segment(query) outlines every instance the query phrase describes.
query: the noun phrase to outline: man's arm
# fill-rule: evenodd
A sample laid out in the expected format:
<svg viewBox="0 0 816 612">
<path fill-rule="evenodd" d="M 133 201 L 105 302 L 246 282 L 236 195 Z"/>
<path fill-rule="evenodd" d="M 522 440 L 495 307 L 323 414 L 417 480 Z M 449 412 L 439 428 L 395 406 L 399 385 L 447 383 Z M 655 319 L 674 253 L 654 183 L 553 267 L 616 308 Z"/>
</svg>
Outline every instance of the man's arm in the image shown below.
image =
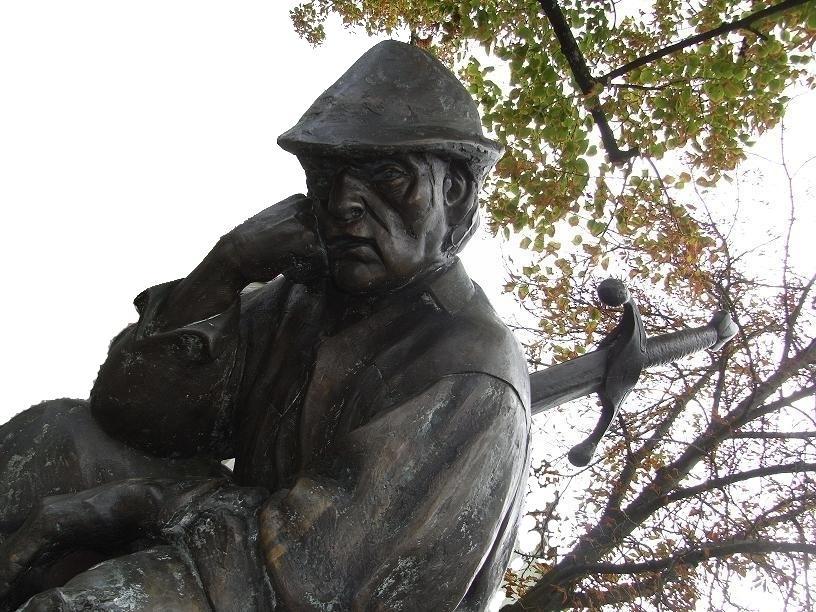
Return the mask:
<svg viewBox="0 0 816 612">
<path fill-rule="evenodd" d="M 162 307 L 161 322 L 167 330 L 208 318 L 224 311 L 235 302 L 242 289 L 252 282 L 267 282 L 282 274 L 297 282 L 303 282 L 321 274 L 326 269 L 325 252 L 317 232 L 316 221 L 311 201 L 300 193 L 270 207 L 252 217 L 223 236 L 200 264 L 173 288 Z"/>
<path fill-rule="evenodd" d="M 262 551 L 278 597 L 286 609 L 312 610 L 332 602 L 336 609 L 453 610 L 468 591 L 477 574 L 487 575 L 479 595 L 497 588 L 515 531 L 515 517 L 526 477 L 528 416 L 515 391 L 502 381 L 485 374 L 473 373 L 445 376 L 429 388 L 342 437 L 326 465 L 307 469 L 291 488 L 272 497 L 261 513 Z"/>
<path fill-rule="evenodd" d="M 94 417 L 111 436 L 159 455 L 185 456 L 203 453 L 222 457 L 231 456 L 231 422 L 232 406 L 240 381 L 243 356 L 239 339 L 240 293 L 252 281 L 268 281 L 282 274 L 295 281 L 305 281 L 325 270 L 325 253 L 317 233 L 311 201 L 303 195 L 296 195 L 270 207 L 238 226 L 222 238 L 199 265 L 185 279 L 150 288 L 136 299 L 141 319 L 114 339 L 91 393 L 91 407 Z M 281 296 L 285 293 L 284 283 L 279 283 Z"/>
</svg>

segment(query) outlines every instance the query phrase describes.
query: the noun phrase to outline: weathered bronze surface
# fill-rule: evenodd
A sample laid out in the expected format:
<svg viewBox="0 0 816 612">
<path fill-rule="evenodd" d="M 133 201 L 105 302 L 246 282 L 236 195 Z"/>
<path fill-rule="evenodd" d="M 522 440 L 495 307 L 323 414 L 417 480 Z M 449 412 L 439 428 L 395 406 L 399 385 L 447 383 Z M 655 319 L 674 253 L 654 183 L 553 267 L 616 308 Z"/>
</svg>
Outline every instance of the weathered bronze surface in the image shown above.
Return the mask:
<svg viewBox="0 0 816 612">
<path fill-rule="evenodd" d="M 291 196 L 230 230 L 186 278 L 147 289 L 136 298 L 139 320 L 115 337 L 88 400 L 55 400 L 25 410 L 0 428 L 0 610 L 340 610 L 483 610 L 496 590 L 511 552 L 525 481 L 530 420 L 529 376 L 517 344 L 456 258 L 478 223 L 477 195 L 483 178 L 500 154 L 500 146 L 484 137 L 474 102 L 453 75 L 425 50 L 385 41 L 369 51 L 320 97 L 279 143 L 298 157 L 307 175 L 308 194 Z M 233 473 L 220 464 L 235 457 Z"/>
</svg>

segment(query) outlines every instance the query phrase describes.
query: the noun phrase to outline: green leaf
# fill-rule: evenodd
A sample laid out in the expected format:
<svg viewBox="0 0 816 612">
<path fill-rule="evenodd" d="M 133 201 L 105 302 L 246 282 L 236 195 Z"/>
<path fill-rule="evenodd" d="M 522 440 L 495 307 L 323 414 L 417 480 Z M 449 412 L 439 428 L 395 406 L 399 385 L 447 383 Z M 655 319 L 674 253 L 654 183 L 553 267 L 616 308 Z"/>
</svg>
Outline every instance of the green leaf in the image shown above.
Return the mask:
<svg viewBox="0 0 816 612">
<path fill-rule="evenodd" d="M 587 222 L 587 226 L 591 234 L 596 237 L 601 235 L 606 229 L 606 224 L 601 222 L 596 221 L 592 219 Z"/>
</svg>

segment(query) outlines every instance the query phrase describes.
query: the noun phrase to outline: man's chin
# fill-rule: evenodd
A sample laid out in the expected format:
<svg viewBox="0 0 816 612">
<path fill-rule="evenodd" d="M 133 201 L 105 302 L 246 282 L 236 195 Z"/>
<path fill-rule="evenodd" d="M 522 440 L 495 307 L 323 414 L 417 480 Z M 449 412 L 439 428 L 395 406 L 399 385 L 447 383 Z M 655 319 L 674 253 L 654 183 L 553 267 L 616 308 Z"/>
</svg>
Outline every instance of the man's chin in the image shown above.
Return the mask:
<svg viewBox="0 0 816 612">
<path fill-rule="evenodd" d="M 381 263 L 364 262 L 353 259 L 339 259 L 331 262 L 331 274 L 337 288 L 346 293 L 363 295 L 368 294 L 378 294 L 389 290 L 388 278 L 385 270 Z"/>
</svg>

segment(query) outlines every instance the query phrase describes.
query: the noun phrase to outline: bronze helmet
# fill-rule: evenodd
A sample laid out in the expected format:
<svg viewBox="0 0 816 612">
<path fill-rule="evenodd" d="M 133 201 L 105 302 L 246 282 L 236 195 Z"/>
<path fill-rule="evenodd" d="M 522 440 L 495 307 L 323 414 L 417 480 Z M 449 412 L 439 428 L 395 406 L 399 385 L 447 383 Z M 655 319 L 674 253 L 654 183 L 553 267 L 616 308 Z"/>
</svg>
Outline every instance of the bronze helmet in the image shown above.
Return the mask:
<svg viewBox="0 0 816 612">
<path fill-rule="evenodd" d="M 345 73 L 316 100 L 296 124 L 277 139 L 282 148 L 299 156 L 324 155 L 356 156 L 374 153 L 391 154 L 407 151 L 447 153 L 465 161 L 470 167 L 475 179 L 480 182 L 502 154 L 502 146 L 484 136 L 476 104 L 461 82 L 434 56 L 419 47 L 389 40 L 377 44 L 360 57 Z"/>
</svg>

